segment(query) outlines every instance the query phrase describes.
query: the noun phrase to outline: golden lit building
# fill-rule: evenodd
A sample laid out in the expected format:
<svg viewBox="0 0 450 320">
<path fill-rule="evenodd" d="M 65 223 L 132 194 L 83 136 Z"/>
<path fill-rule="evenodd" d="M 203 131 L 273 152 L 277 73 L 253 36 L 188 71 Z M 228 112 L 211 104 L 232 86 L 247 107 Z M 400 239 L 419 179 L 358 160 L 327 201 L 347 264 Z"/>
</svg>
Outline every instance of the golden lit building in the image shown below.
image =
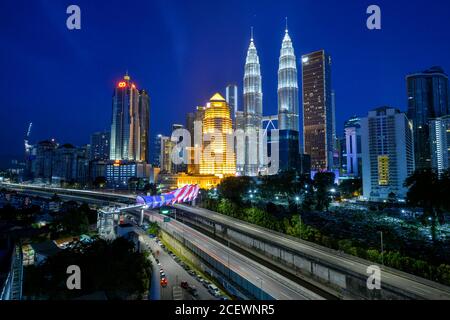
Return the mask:
<svg viewBox="0 0 450 320">
<path fill-rule="evenodd" d="M 202 120 L 202 140 L 200 144 L 195 144 L 191 147 L 187 148 L 189 161 L 188 170 L 188 174 L 181 173 L 177 177 L 177 185 L 179 188 L 190 184 L 197 184 L 203 189 L 210 189 L 216 187 L 224 176 L 234 176 L 236 173 L 236 159 L 233 144 L 233 136 L 232 121 L 229 107 L 225 99 L 217 92 L 210 100 L 205 107 L 198 107 L 195 116 L 196 121 Z"/>
<path fill-rule="evenodd" d="M 236 174 L 236 162 L 233 144 L 232 145 L 233 138 L 232 121 L 229 108 L 227 102 L 219 93 L 216 93 L 207 104 L 204 112 L 202 134 L 203 132 L 203 144 L 200 165 L 200 175 L 216 175 L 220 177 L 234 175 Z"/>
<path fill-rule="evenodd" d="M 221 179 L 219 176 L 213 175 L 191 175 L 182 173 L 177 176 L 177 187 L 180 188 L 186 185 L 190 185 L 194 184 L 199 185 L 201 189 L 211 189 L 215 187 L 220 183 Z"/>
</svg>

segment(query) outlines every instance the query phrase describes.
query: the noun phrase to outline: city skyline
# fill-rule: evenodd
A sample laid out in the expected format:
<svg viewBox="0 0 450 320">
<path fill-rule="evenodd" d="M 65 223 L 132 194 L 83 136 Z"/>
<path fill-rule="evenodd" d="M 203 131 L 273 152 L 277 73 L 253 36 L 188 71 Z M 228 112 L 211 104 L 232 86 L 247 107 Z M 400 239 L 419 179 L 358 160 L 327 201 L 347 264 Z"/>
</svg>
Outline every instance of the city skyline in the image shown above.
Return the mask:
<svg viewBox="0 0 450 320">
<path fill-rule="evenodd" d="M 121 26 L 120 33 L 133 28 L 141 38 L 144 34 L 149 39 L 159 39 L 165 34 L 172 34 L 170 43 L 162 42 L 161 52 L 167 49 L 172 62 L 171 68 L 167 58 L 162 58 L 161 67 L 168 68 L 168 74 L 153 72 L 159 54 L 146 52 L 147 45 L 139 43 L 132 49 L 135 59 L 120 57 L 121 50 L 112 54 L 109 42 L 116 26 L 110 32 L 105 29 L 112 24 L 97 16 L 100 8 L 82 1 L 80 5 L 86 18 L 78 34 L 65 30 L 65 23 L 57 24 L 57 17 L 53 15 L 58 9 L 58 4 L 53 8 L 43 3 L 30 4 L 23 13 L 14 12 L 12 21 L 2 20 L 10 24 L 1 31 L 5 38 L 9 27 L 17 27 L 16 38 L 8 39 L 11 44 L 3 54 L 12 59 L 6 66 L 4 58 L 1 67 L 9 76 L 1 79 L 4 88 L 20 87 L 30 94 L 12 98 L 9 90 L 1 99 L 2 105 L 11 105 L 7 115 L 15 120 L 4 124 L 0 130 L 2 143 L 12 146 L 0 156 L 10 154 L 19 158 L 23 153 L 23 140 L 29 121 L 34 123 L 30 139 L 33 144 L 53 137 L 60 143 L 87 144 L 92 132 L 108 129 L 110 121 L 111 88 L 128 68 L 139 86 L 147 88 L 152 99 L 150 132 L 152 137 L 158 133 L 167 133 L 172 123 L 182 122 L 186 113 L 198 105 L 204 104 L 214 92 L 230 83 L 235 83 L 242 89 L 242 69 L 248 44 L 248 29 L 253 25 L 262 69 L 264 100 L 264 115 L 276 114 L 277 105 L 277 73 L 280 37 L 284 28 L 284 17 L 289 15 L 289 30 L 296 49 L 297 65 L 301 55 L 324 48 L 333 58 L 333 87 L 336 91 L 336 122 L 338 135 L 343 136 L 343 122 L 354 114 L 362 116 L 375 107 L 388 104 L 406 112 L 407 104 L 405 76 L 439 64 L 447 73 L 450 68 L 445 56 L 450 44 L 436 41 L 446 24 L 443 19 L 427 18 L 426 11 L 445 12 L 446 4 L 431 3 L 424 9 L 424 19 L 439 30 L 429 38 L 418 40 L 416 53 L 408 54 L 408 59 L 401 59 L 406 52 L 407 28 L 416 28 L 410 18 L 419 13 L 418 7 L 400 9 L 382 0 L 379 6 L 390 15 L 383 15 L 383 26 L 381 31 L 370 31 L 365 26 L 365 6 L 361 4 L 334 6 L 325 6 L 320 15 L 314 14 L 314 5 L 307 2 L 291 3 L 280 5 L 267 1 L 250 8 L 244 5 L 239 13 L 239 23 L 232 27 L 233 35 L 225 34 L 220 27 L 221 23 L 208 29 L 195 25 L 193 17 L 183 17 L 176 22 L 167 20 L 167 9 L 183 7 L 183 2 L 172 6 L 159 3 L 153 4 L 157 10 L 144 12 L 157 20 L 158 28 L 132 23 L 132 27 Z M 38 20 L 48 35 L 41 40 L 61 53 L 68 52 L 68 57 L 63 59 L 43 49 L 28 57 L 22 42 L 34 33 L 16 24 L 21 15 Z M 190 65 L 191 53 L 186 49 L 204 45 L 207 39 L 224 46 L 223 53 L 214 59 L 197 59 Z M 62 103 L 50 99 L 43 93 L 55 86 L 55 81 L 34 81 L 36 74 L 45 74 L 47 79 L 59 79 L 57 96 L 71 96 Z M 89 70 L 100 54 L 106 54 L 103 70 Z M 79 95 L 80 78 L 90 79 L 90 88 Z M 344 27 L 338 25 L 340 12 L 348 13 L 349 24 Z M 93 41 L 100 47 L 95 54 L 83 46 Z M 336 23 L 335 39 L 322 31 Z M 207 3 L 193 3 L 199 13 L 209 9 Z M 360 49 L 357 59 L 344 47 Z M 178 72 L 179 76 L 170 87 L 167 78 Z M 176 26 L 191 26 L 189 35 Z M 212 48 L 203 48 L 204 54 L 212 55 Z M 157 112 L 165 109 L 167 104 L 174 112 Z M 48 16 L 41 16 L 42 8 L 49 10 Z M 93 21 L 90 12 L 94 12 L 99 21 Z M 391 53 L 387 58 L 383 54 L 388 47 Z M 94 30 L 95 39 L 85 34 Z M 113 8 L 101 8 L 118 15 Z M 431 40 L 434 45 L 422 49 Z M 223 76 L 214 76 L 224 69 Z M 3 107 L 1 117 L 7 117 Z M 183 37 L 182 43 L 173 40 Z M 32 16 L 33 6 L 38 8 Z M 170 89 L 180 93 L 172 95 Z M 217 65 L 219 58 L 224 63 Z M 34 32 L 44 32 L 39 28 Z M 224 60 L 224 55 L 231 57 Z"/>
<path fill-rule="evenodd" d="M 0 303 L 4 300 L 42 301 L 46 300 L 173 301 L 175 316 L 222 315 L 274 315 L 280 300 L 450 300 L 450 82 L 450 43 L 448 39 L 450 3 L 398 0 L 332 2 L 328 0 L 230 0 L 225 2 L 200 0 L 132 0 L 126 3 L 112 0 L 107 3 L 82 0 L 70 5 L 50 0 L 0 2 L 1 71 L 0 152 Z M 200 301 L 220 303 L 220 309 L 189 305 Z M 228 304 L 227 300 L 251 302 Z"/>
</svg>

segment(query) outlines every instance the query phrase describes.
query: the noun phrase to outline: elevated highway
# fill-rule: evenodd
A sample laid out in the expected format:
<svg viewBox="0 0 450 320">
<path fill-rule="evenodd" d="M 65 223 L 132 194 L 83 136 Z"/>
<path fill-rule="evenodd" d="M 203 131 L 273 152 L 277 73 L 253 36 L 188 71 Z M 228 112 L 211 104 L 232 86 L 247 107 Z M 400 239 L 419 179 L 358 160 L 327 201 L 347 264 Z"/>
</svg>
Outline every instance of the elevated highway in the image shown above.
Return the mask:
<svg viewBox="0 0 450 320">
<path fill-rule="evenodd" d="M 429 299 L 433 300 L 450 299 L 450 288 L 434 282 L 384 266 L 378 266 L 381 270 L 381 290 L 371 290 L 367 288 L 368 268 L 375 263 L 349 255 L 273 231 L 205 209 L 184 205 L 176 204 L 178 217 L 212 232 L 216 235 L 264 258 L 268 261 L 289 271 L 293 274 L 310 281 L 321 288 L 328 289 L 342 298 L 377 299 Z"/>
</svg>

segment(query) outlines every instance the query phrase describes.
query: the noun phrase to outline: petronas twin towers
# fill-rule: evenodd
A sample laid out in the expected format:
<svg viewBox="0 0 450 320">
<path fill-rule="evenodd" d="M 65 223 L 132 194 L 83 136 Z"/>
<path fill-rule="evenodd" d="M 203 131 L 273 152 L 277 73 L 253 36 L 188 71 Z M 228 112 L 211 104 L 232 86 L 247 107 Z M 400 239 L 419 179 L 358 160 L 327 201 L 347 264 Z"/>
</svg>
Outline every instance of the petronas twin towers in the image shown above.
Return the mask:
<svg viewBox="0 0 450 320">
<path fill-rule="evenodd" d="M 263 114 L 262 109 L 262 79 L 258 54 L 254 42 L 252 29 L 252 33 L 246 59 L 244 78 L 244 129 L 246 138 L 245 145 L 245 155 L 244 174 L 248 176 L 255 176 L 264 170 L 263 156 L 266 151 L 263 147 L 266 144 L 262 141 L 261 126 Z M 296 60 L 291 39 L 286 25 L 285 35 L 283 40 L 279 59 L 278 80 L 278 116 L 279 130 L 290 130 L 299 132 L 298 87 Z"/>
</svg>

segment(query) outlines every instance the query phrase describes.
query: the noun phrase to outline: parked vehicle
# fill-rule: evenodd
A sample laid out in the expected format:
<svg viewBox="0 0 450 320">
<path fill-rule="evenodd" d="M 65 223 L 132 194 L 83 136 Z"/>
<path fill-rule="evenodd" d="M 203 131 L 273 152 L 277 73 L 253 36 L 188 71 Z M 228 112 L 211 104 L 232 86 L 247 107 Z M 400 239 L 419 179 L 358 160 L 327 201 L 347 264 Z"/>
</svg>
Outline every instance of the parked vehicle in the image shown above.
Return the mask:
<svg viewBox="0 0 450 320">
<path fill-rule="evenodd" d="M 188 288 L 188 292 L 194 297 L 197 297 L 198 296 L 198 292 L 195 286 L 190 285 Z"/>
<path fill-rule="evenodd" d="M 186 281 L 182 281 L 181 283 L 181 287 L 184 289 L 188 289 L 189 287 L 188 282 Z"/>
</svg>

